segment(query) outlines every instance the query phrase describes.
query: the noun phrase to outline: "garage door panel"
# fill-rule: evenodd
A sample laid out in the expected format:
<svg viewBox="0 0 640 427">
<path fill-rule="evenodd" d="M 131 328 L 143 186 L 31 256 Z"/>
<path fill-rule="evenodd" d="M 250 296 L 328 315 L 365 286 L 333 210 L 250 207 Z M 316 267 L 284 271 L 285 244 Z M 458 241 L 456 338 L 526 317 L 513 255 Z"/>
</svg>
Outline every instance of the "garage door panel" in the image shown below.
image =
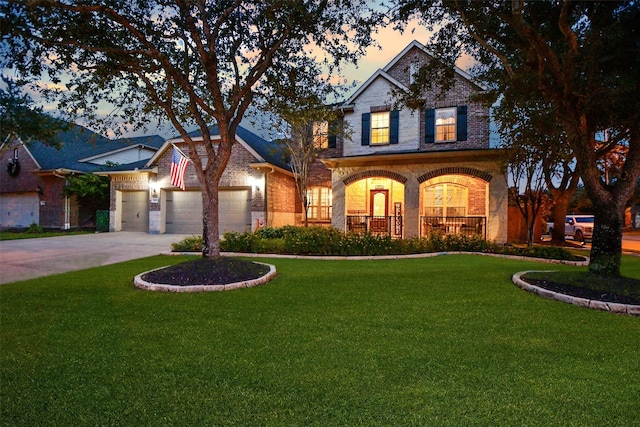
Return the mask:
<svg viewBox="0 0 640 427">
<path fill-rule="evenodd" d="M 202 204 L 201 193 L 196 191 L 173 191 L 167 193 L 166 206 L 166 233 L 195 234 L 202 234 Z M 233 231 L 240 232 L 249 231 L 251 227 L 251 216 L 249 190 L 220 190 L 219 195 L 219 224 L 220 234 Z"/>
<path fill-rule="evenodd" d="M 28 227 L 32 224 L 39 224 L 39 196 L 36 194 L 14 194 L 10 195 L 4 195 L 0 196 L 0 226 L 5 227 Z"/>
<path fill-rule="evenodd" d="M 123 231 L 133 231 L 148 232 L 148 220 L 149 216 L 148 207 L 148 193 L 145 191 L 127 191 L 122 193 L 122 214 L 121 223 Z"/>
<path fill-rule="evenodd" d="M 166 229 L 167 233 L 184 234 L 202 234 L 202 206 L 201 193 L 193 191 L 173 191 L 167 193 L 166 208 Z"/>
</svg>

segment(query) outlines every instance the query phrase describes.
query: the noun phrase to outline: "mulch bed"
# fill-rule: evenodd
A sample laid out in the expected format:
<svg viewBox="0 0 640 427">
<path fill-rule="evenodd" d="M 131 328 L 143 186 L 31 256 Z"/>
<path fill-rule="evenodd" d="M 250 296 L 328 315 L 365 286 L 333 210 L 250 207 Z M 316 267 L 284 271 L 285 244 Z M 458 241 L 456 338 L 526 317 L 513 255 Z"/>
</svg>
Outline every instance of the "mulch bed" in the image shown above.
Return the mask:
<svg viewBox="0 0 640 427">
<path fill-rule="evenodd" d="M 270 268 L 268 266 L 236 258 L 224 257 L 217 257 L 215 258 L 204 258 L 179 264 L 144 274 L 141 278 L 148 282 L 160 284 L 183 286 L 208 285 L 225 285 L 233 283 L 256 279 L 268 273 Z"/>
<path fill-rule="evenodd" d="M 640 300 L 635 298 L 617 294 L 612 292 L 580 287 L 561 283 L 557 283 L 549 280 L 541 280 L 529 278 L 525 275 L 521 277 L 521 279 L 532 285 L 552 291 L 576 297 L 607 302 L 636 305 L 640 305 Z"/>
</svg>

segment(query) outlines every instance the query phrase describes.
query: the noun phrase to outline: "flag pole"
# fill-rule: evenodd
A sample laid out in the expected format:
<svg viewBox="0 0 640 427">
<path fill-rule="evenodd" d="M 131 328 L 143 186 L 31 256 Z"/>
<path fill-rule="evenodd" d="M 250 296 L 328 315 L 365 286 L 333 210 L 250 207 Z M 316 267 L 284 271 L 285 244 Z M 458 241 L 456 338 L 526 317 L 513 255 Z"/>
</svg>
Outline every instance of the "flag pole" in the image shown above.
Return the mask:
<svg viewBox="0 0 640 427">
<path fill-rule="evenodd" d="M 172 144 L 173 148 L 177 150 L 181 155 L 190 161 L 192 160 L 178 147 L 173 143 Z"/>
</svg>

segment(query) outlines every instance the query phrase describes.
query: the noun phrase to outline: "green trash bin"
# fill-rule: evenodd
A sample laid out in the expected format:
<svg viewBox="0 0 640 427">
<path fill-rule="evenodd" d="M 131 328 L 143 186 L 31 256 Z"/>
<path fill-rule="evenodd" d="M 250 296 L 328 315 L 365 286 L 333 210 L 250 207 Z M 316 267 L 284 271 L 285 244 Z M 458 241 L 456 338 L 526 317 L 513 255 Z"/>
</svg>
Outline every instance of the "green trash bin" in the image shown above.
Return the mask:
<svg viewBox="0 0 640 427">
<path fill-rule="evenodd" d="M 99 232 L 108 232 L 109 230 L 109 211 L 107 210 L 100 210 L 96 211 L 96 231 Z"/>
</svg>

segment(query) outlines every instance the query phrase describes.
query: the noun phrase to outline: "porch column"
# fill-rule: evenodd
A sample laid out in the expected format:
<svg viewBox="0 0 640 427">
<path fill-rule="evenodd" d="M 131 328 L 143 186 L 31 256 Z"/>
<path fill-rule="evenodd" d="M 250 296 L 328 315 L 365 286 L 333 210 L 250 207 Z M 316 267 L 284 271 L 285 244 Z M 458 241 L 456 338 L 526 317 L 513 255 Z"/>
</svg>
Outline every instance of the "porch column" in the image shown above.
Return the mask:
<svg viewBox="0 0 640 427">
<path fill-rule="evenodd" d="M 345 231 L 345 215 L 346 203 L 345 199 L 346 195 L 345 189 L 345 185 L 342 180 L 337 177 L 340 174 L 332 173 L 332 226 L 340 230 Z"/>
<path fill-rule="evenodd" d="M 407 238 L 418 236 L 420 231 L 419 226 L 419 205 L 420 195 L 419 190 L 420 184 L 414 176 L 410 176 L 405 184 L 404 189 L 405 210 L 404 215 L 404 224 L 405 230 L 404 237 Z"/>
</svg>

